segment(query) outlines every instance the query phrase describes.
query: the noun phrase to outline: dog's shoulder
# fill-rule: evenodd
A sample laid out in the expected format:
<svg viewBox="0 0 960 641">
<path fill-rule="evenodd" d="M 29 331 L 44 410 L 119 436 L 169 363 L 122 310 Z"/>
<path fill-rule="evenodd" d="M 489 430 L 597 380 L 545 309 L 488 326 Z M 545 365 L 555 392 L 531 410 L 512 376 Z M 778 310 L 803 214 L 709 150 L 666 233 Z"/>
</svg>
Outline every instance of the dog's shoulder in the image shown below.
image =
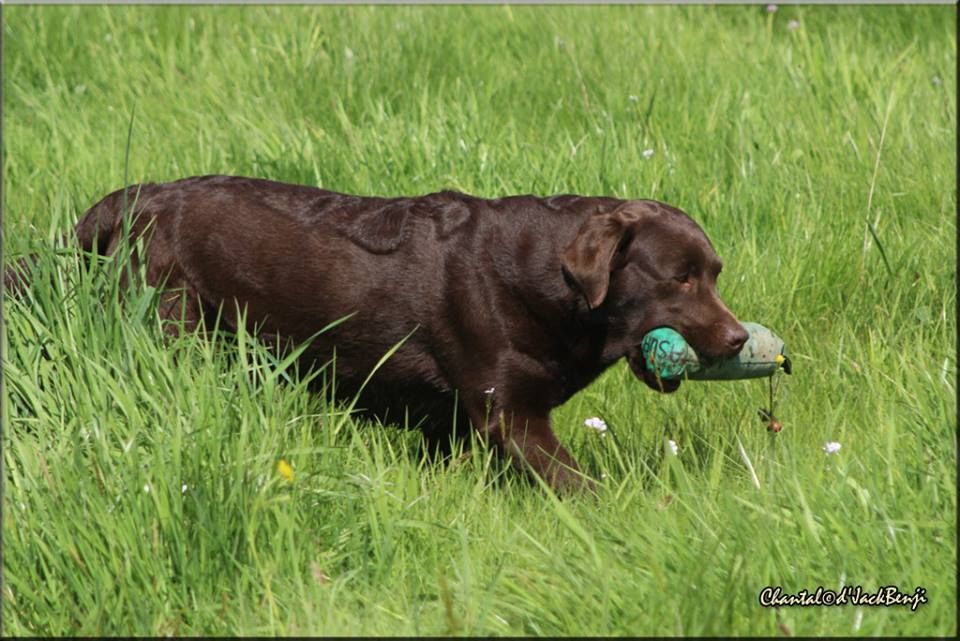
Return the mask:
<svg viewBox="0 0 960 641">
<path fill-rule="evenodd" d="M 331 210 L 331 222 L 337 231 L 355 244 L 372 253 L 379 254 L 391 253 L 395 251 L 409 239 L 412 230 L 410 223 L 412 204 L 410 199 L 399 199 L 338 195 L 328 206 Z"/>
<path fill-rule="evenodd" d="M 365 197 L 329 192 L 317 195 L 310 208 L 333 227 L 340 235 L 369 252 L 377 254 L 393 253 L 410 241 L 415 234 L 425 241 L 430 237 L 437 241 L 445 241 L 463 229 L 476 211 L 481 200 L 459 192 L 442 191 L 423 196 L 387 198 L 381 197 Z"/>
<path fill-rule="evenodd" d="M 464 227 L 470 219 L 481 199 L 459 192 L 447 190 L 435 193 L 420 198 L 417 209 L 420 214 L 432 220 L 435 226 L 437 238 L 441 240 L 446 240 Z"/>
</svg>

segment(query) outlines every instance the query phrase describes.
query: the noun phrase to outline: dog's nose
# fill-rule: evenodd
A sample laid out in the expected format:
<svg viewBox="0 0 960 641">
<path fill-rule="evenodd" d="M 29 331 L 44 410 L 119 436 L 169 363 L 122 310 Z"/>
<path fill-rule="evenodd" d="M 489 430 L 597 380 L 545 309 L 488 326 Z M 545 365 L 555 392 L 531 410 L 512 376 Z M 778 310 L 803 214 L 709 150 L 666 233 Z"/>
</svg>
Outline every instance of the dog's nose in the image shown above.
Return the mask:
<svg viewBox="0 0 960 641">
<path fill-rule="evenodd" d="M 749 337 L 748 332 L 743 327 L 738 325 L 735 329 L 733 329 L 728 333 L 726 342 L 728 347 L 732 353 L 734 355 L 740 352 Z"/>
</svg>

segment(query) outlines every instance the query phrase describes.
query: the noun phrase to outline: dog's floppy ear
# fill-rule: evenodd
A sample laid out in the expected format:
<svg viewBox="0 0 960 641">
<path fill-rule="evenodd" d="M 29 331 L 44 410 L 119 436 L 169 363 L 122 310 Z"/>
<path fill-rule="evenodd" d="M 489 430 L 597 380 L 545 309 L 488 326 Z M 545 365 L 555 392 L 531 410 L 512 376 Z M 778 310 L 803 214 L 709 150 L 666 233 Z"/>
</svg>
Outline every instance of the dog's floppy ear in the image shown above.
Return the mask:
<svg viewBox="0 0 960 641">
<path fill-rule="evenodd" d="M 576 237 L 564 252 L 561 261 L 562 268 L 574 287 L 583 295 L 590 309 L 594 309 L 601 305 L 607 295 L 614 258 L 619 247 L 629 240 L 629 222 L 637 216 L 618 207 L 614 212 L 593 214 L 582 224 Z"/>
</svg>

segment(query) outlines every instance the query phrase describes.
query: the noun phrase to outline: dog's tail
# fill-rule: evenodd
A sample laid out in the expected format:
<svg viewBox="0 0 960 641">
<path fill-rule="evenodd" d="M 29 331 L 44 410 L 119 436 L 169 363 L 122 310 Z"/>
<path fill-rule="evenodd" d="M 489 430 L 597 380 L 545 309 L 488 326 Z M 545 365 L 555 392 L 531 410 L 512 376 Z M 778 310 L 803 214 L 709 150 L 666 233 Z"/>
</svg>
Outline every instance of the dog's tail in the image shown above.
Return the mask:
<svg viewBox="0 0 960 641">
<path fill-rule="evenodd" d="M 123 217 L 126 212 L 133 210 L 139 196 L 142 185 L 131 185 L 124 189 L 120 189 L 111 193 L 92 206 L 80 220 L 75 224 L 74 232 L 81 250 L 87 254 L 98 255 L 105 255 L 111 252 L 116 241 L 123 228 Z"/>
<path fill-rule="evenodd" d="M 73 234 L 64 234 L 62 241 L 64 245 L 76 240 L 79 247 L 87 257 L 105 255 L 111 252 L 122 230 L 124 212 L 133 209 L 141 189 L 142 185 L 132 185 L 111 193 L 92 206 L 74 226 Z M 3 284 L 5 293 L 19 299 L 29 287 L 33 273 L 39 261 L 39 256 L 34 253 L 17 259 L 3 268 Z"/>
</svg>

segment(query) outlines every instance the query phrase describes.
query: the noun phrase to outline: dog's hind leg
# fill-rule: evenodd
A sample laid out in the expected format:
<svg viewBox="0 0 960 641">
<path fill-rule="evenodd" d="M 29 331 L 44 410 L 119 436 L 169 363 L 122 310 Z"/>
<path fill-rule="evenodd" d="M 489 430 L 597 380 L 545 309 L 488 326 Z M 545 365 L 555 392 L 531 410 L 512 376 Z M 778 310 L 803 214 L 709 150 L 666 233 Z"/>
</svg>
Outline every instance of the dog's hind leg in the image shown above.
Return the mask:
<svg viewBox="0 0 960 641">
<path fill-rule="evenodd" d="M 197 291 L 184 280 L 178 279 L 172 281 L 168 278 L 160 294 L 157 310 L 160 317 L 164 332 L 174 337 L 195 332 L 199 329 L 203 331 L 213 331 L 212 325 L 217 319 L 216 309 L 201 298 Z"/>
<path fill-rule="evenodd" d="M 12 263 L 3 267 L 3 283 L 4 293 L 15 298 L 22 298 L 24 294 L 29 287 L 31 280 L 31 275 L 40 258 L 35 254 L 30 255 L 19 258 Z"/>
</svg>

